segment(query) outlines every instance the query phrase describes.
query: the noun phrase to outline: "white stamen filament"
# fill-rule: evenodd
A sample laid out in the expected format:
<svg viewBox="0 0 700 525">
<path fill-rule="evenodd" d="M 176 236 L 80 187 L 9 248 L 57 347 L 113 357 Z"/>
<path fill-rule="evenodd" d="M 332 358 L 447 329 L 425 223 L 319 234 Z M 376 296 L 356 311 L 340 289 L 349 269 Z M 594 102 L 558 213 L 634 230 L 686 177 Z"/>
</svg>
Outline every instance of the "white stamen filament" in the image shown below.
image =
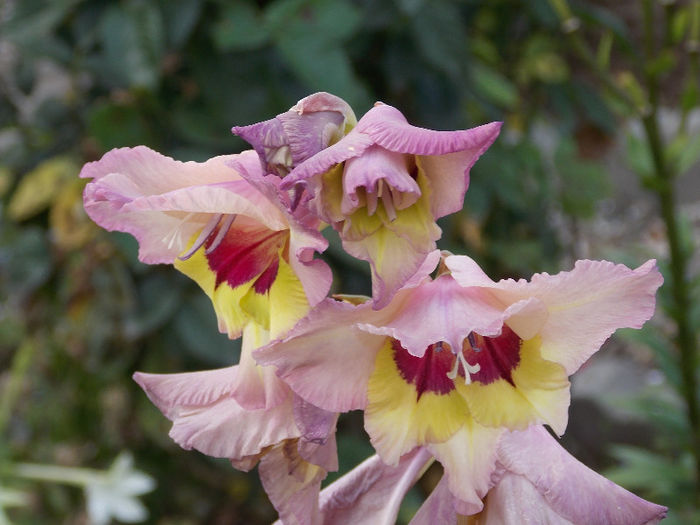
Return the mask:
<svg viewBox="0 0 700 525">
<path fill-rule="evenodd" d="M 394 201 L 395 191 L 394 189 L 386 183 L 384 179 L 380 179 L 377 184 L 376 191 L 365 191 L 366 207 L 368 216 L 373 216 L 376 212 L 379 200 L 383 203 L 384 209 L 390 222 L 392 222 L 397 219 L 396 208 Z"/>
<path fill-rule="evenodd" d="M 220 244 L 225 236 L 228 232 L 231 226 L 236 218 L 236 213 L 231 215 L 227 215 L 223 221 L 216 236 L 210 246 L 206 249 L 205 254 L 208 255 L 214 251 Z"/>
<path fill-rule="evenodd" d="M 480 371 L 480 364 L 471 365 L 467 362 L 465 357 L 462 351 L 461 351 L 455 354 L 456 358 L 452 370 L 446 374 L 449 379 L 455 380 L 459 372 L 459 365 L 461 364 L 465 374 L 465 384 L 471 384 L 471 379 L 470 375 L 476 373 Z"/>
</svg>

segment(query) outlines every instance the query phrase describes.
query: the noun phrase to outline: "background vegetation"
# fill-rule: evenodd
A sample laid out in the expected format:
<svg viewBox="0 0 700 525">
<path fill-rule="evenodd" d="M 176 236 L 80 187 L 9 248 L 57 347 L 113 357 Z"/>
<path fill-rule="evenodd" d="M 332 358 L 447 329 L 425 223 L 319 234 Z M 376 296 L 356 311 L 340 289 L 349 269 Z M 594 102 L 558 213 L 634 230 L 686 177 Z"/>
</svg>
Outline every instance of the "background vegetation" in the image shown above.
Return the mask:
<svg viewBox="0 0 700 525">
<path fill-rule="evenodd" d="M 656 318 L 643 330 L 614 338 L 575 383 L 572 419 L 564 443 L 578 458 L 643 496 L 672 507 L 669 523 L 690 523 L 699 519 L 700 425 L 696 381 L 700 291 L 696 245 L 700 228 L 700 110 L 700 2 L 517 0 L 258 0 L 0 0 L 0 523 L 69 523 L 100 522 L 100 516 L 85 506 L 85 496 L 95 501 L 95 486 L 118 487 L 128 476 L 128 460 L 121 459 L 108 476 L 105 471 L 122 451 L 131 451 L 135 467 L 155 479 L 155 490 L 142 497 L 153 524 L 266 523 L 276 518 L 254 474 L 235 472 L 227 462 L 180 450 L 167 436 L 169 425 L 130 378 L 133 371 L 182 372 L 236 363 L 238 346 L 217 333 L 212 307 L 195 285 L 170 267 L 148 267 L 138 262 L 133 238 L 100 230 L 82 212 L 80 166 L 115 147 L 144 144 L 181 160 L 201 160 L 247 147 L 229 128 L 270 118 L 313 91 L 326 90 L 345 98 L 360 117 L 376 99 L 399 107 L 413 124 L 440 129 L 467 128 L 493 120 L 505 121 L 500 139 L 476 165 L 463 211 L 444 220 L 441 247 L 475 257 L 494 278 L 568 269 L 577 257 L 607 258 L 633 265 L 657 256 L 666 277 Z M 337 291 L 369 292 L 367 265 L 343 256 L 333 235 L 327 258 L 335 268 Z M 340 419 L 341 472 L 371 453 L 358 413 Z M 403 518 L 418 507 L 431 480 L 430 474 L 408 497 Z M 105 510 L 112 504 L 110 488 L 95 505 Z"/>
</svg>

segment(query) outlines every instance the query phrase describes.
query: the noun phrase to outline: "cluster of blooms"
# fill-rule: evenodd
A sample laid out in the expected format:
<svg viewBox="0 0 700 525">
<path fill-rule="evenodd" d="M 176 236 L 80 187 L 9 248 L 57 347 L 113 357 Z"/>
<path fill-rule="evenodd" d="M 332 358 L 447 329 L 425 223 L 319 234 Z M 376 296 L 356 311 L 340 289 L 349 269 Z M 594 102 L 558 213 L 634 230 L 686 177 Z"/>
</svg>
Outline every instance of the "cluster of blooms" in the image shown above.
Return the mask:
<svg viewBox="0 0 700 525">
<path fill-rule="evenodd" d="M 196 281 L 212 301 L 221 331 L 231 338 L 243 337 L 240 364 L 228 368 L 180 374 L 135 373 L 134 378 L 173 425 L 169 435 L 183 448 L 230 459 L 235 467 L 247 471 L 256 465 L 264 487 L 284 524 L 394 523 L 404 495 L 434 460 L 441 464 L 445 474 L 410 524 L 455 524 L 462 515 L 479 524 L 561 523 L 623 525 L 659 522 L 667 510 L 635 496 L 585 467 L 563 450 L 543 425 L 562 435 L 567 425 L 570 390 L 569 378 L 618 327 L 639 327 L 653 315 L 656 291 L 663 279 L 652 260 L 634 270 L 605 261 L 579 261 L 570 272 L 534 275 L 530 280 L 491 280 L 470 257 L 437 251 L 436 241 L 442 233 L 435 220 L 462 208 L 471 166 L 499 135 L 500 122 L 460 131 L 434 131 L 411 126 L 396 108 L 378 103 L 358 121 L 343 99 L 317 92 L 271 120 L 232 129 L 255 148 L 239 154 L 213 158 L 203 163 L 179 162 L 145 147 L 116 149 L 84 167 L 80 176 L 92 179 L 83 194 L 86 213 L 103 228 L 132 233 L 140 243 L 139 257 L 145 263 L 169 263 Z M 370 264 L 373 297 L 327 296 L 333 279 L 329 267 L 315 256 L 328 246 L 319 230 L 329 225 L 338 232 L 345 252 Z M 326 473 L 337 468 L 335 431 L 338 413 L 363 409 L 366 429 L 377 454 L 321 491 Z"/>
</svg>

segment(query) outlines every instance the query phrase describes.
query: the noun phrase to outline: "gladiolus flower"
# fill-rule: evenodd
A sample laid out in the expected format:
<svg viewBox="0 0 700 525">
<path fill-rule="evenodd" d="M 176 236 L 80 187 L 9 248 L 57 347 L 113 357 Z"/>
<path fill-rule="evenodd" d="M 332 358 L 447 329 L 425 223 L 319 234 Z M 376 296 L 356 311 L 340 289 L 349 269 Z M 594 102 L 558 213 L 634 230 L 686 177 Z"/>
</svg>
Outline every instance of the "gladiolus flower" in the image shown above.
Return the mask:
<svg viewBox="0 0 700 525">
<path fill-rule="evenodd" d="M 453 274 L 444 274 L 433 280 L 420 280 L 436 263 L 432 253 L 423 269 L 383 309 L 373 310 L 370 302 L 358 306 L 325 300 L 282 339 L 254 352 L 257 363 L 276 366 L 279 376 L 299 395 L 315 406 L 334 412 L 365 408 L 365 427 L 378 454 L 391 466 L 416 446 L 423 446 L 443 464 L 451 492 L 460 500 L 479 507 L 494 469 L 497 438 L 506 429 L 522 429 L 545 422 L 561 435 L 567 426 L 569 399 L 568 376 L 577 370 L 618 327 L 639 327 L 653 315 L 656 288 L 663 282 L 653 260 L 634 270 L 607 262 L 579 261 L 573 270 L 555 275 L 535 274 L 530 281 L 491 281 L 470 258 L 451 256 L 444 261 Z"/>
<path fill-rule="evenodd" d="M 385 306 L 394 294 L 418 269 L 441 235 L 436 219 L 461 209 L 469 181 L 469 169 L 497 137 L 501 124 L 496 122 L 468 130 L 456 131 L 434 131 L 411 126 L 397 109 L 383 104 L 376 104 L 345 137 L 297 166 L 282 182 L 281 189 L 302 185 L 312 194 L 317 215 L 340 233 L 344 248 L 349 254 L 370 263 L 373 281 L 373 297 L 377 308 Z"/>
</svg>

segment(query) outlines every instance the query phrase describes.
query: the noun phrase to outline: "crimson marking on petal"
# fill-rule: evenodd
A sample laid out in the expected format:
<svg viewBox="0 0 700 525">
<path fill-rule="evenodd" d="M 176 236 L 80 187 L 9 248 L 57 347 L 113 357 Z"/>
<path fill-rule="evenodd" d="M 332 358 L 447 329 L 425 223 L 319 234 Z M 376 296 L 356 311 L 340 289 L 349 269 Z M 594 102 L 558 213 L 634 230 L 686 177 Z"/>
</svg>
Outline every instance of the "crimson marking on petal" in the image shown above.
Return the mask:
<svg viewBox="0 0 700 525">
<path fill-rule="evenodd" d="M 474 338 L 468 338 L 463 345 L 463 354 L 470 364 L 479 365 L 481 370 L 471 374 L 471 379 L 484 384 L 489 384 L 499 379 L 504 379 L 514 386 L 512 375 L 512 370 L 516 368 L 520 361 L 520 350 L 522 341 L 508 326 L 504 325 L 500 336 L 494 337 L 484 337 L 476 334 Z M 478 346 L 473 346 L 475 341 Z"/>
<path fill-rule="evenodd" d="M 392 340 L 393 357 L 402 378 L 407 382 L 415 385 L 418 401 L 424 392 L 431 392 L 441 395 L 449 394 L 454 388 L 454 382 L 447 377 L 447 373 L 451 370 L 455 357 L 448 345 L 442 342 L 428 346 L 423 356 L 419 357 L 414 356 L 401 346 L 400 341 Z"/>
<path fill-rule="evenodd" d="M 279 252 L 287 240 L 288 231 L 272 231 L 265 228 L 248 228 L 242 229 L 230 228 L 219 242 L 219 246 L 212 252 L 205 252 L 210 269 L 216 274 L 216 287 L 225 282 L 233 288 L 255 279 L 261 282 L 255 284 L 256 293 L 265 293 L 269 288 L 276 277 L 279 261 Z M 213 244 L 211 237 L 207 244 L 207 248 Z"/>
<path fill-rule="evenodd" d="M 272 262 L 256 280 L 254 284 L 254 289 L 256 293 L 261 294 L 267 293 L 273 284 L 279 269 L 279 257 L 276 257 Z"/>
</svg>

